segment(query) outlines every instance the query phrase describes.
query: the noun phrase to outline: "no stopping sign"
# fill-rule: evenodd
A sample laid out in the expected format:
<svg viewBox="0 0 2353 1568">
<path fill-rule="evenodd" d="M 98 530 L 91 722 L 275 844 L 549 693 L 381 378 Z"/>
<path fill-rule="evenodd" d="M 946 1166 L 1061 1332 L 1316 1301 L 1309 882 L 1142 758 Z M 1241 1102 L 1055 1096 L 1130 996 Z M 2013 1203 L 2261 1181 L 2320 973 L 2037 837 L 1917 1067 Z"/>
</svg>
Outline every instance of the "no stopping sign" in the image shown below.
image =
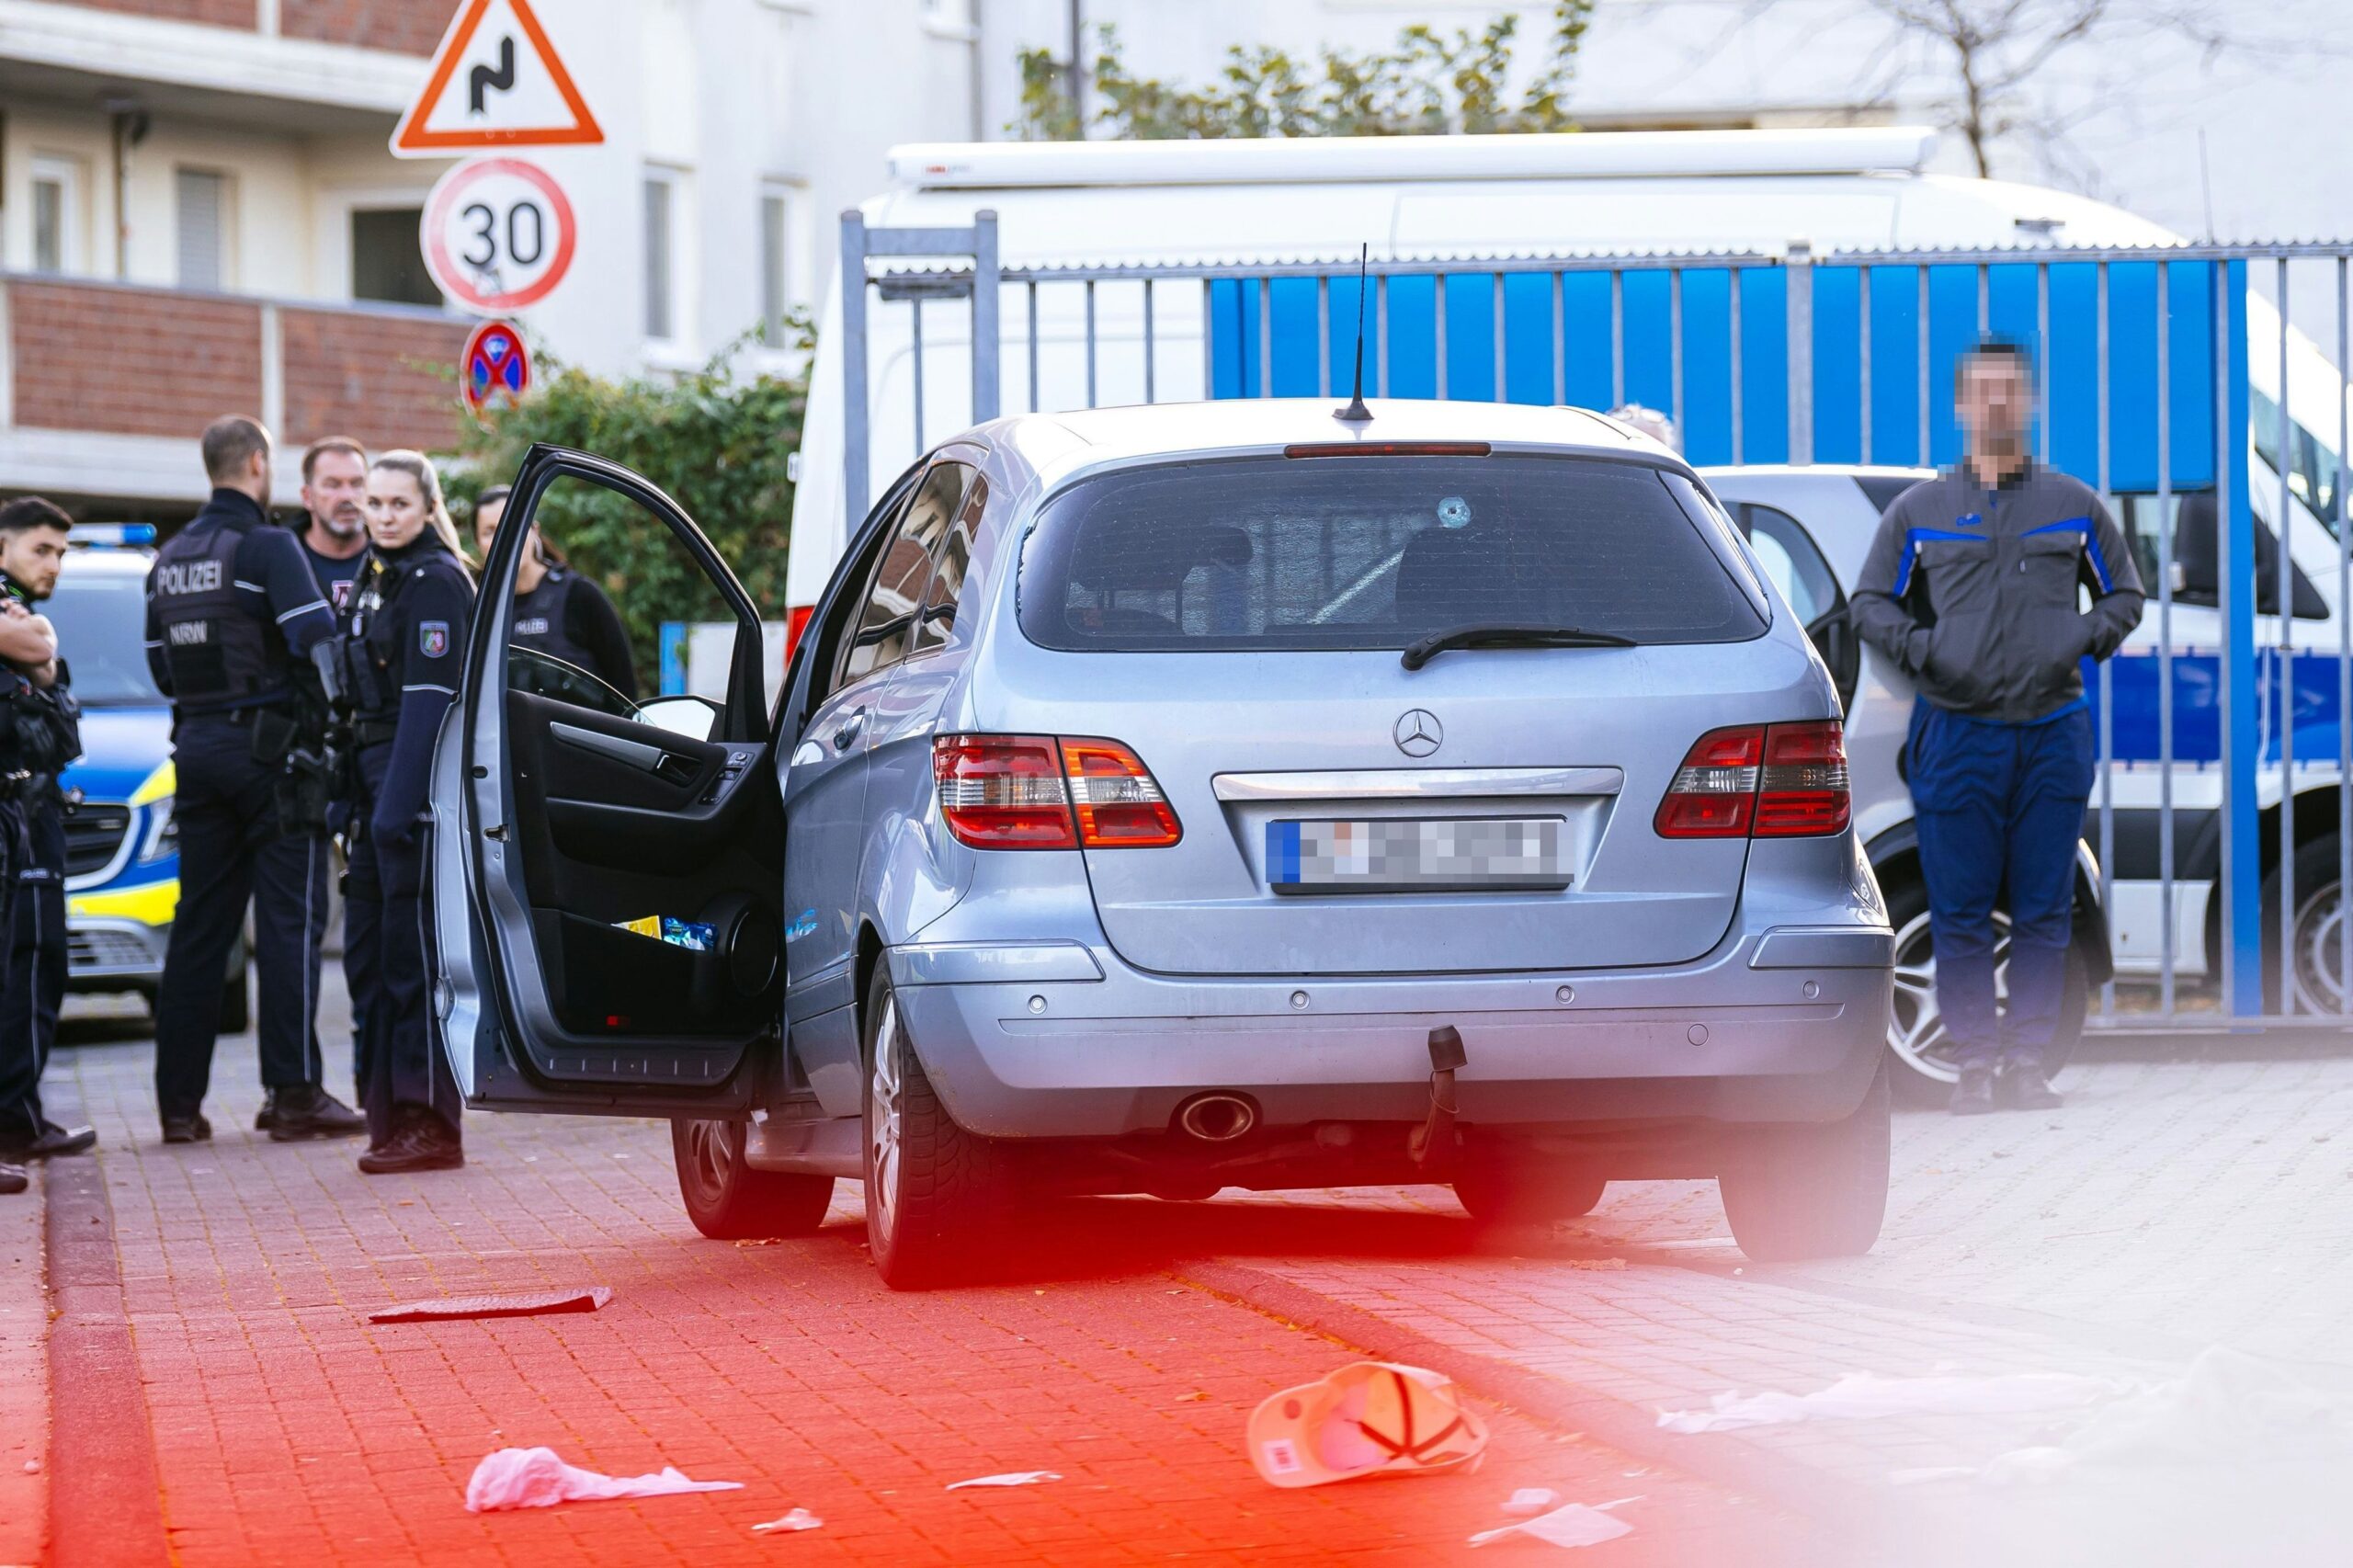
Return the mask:
<svg viewBox="0 0 2353 1568">
<path fill-rule="evenodd" d="M 441 289 L 462 307 L 480 313 L 501 314 L 522 309 L 546 297 L 564 278 L 575 251 L 577 231 L 572 206 L 560 187 L 544 170 L 519 159 L 500 157 L 472 160 L 450 170 L 435 185 L 424 210 L 419 242 L 429 271 Z"/>
</svg>

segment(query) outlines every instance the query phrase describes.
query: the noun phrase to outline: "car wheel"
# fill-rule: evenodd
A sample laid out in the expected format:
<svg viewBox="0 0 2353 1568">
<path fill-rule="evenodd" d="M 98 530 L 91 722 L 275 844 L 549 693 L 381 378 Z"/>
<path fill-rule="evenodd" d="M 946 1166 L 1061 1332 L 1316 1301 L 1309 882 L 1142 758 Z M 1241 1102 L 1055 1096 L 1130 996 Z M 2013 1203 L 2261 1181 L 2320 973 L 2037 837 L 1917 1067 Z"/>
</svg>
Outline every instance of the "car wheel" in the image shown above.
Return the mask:
<svg viewBox="0 0 2353 1568">
<path fill-rule="evenodd" d="M 995 1155 L 988 1142 L 960 1128 L 934 1093 L 906 1031 L 886 973 L 877 971 L 866 1010 L 866 1091 L 864 1096 L 865 1197 L 870 1253 L 885 1283 L 895 1290 L 919 1289 L 952 1281 L 982 1249 L 1000 1212 L 1002 1190 Z"/>
<path fill-rule="evenodd" d="M 2278 931 L 2280 881 L 2276 867 L 2264 880 L 2261 903 L 2264 937 L 2264 993 L 2268 1012 L 2290 1011 L 2305 1016 L 2336 1017 L 2345 1006 L 2342 927 L 2346 915 L 2339 880 L 2339 837 L 2333 833 L 2300 845 L 2294 859 L 2296 911 L 2292 941 L 2293 1006 L 2282 1008 Z"/>
<path fill-rule="evenodd" d="M 831 1176 L 755 1170 L 745 1160 L 749 1124 L 727 1120 L 678 1119 L 672 1121 L 674 1156 L 682 1199 L 690 1219 L 699 1232 L 713 1240 L 805 1236 L 819 1230 L 831 1204 L 835 1184 Z"/>
<path fill-rule="evenodd" d="M 1534 1159 L 1484 1156 L 1466 1151 L 1466 1162 L 1451 1184 L 1460 1203 L 1475 1221 L 1495 1223 L 1541 1223 L 1589 1214 L 1601 1199 L 1608 1179 L 1589 1169 Z"/>
<path fill-rule="evenodd" d="M 1915 1108 L 1945 1106 L 1959 1074 L 1955 1043 L 1945 1028 L 1935 990 L 1936 970 L 1926 890 L 1916 880 L 1890 886 L 1886 897 L 1894 930 L 1894 984 L 1888 1035 L 1893 1092 L 1896 1102 Z M 2055 1074 L 2069 1062 L 2081 1035 L 2089 1006 L 2088 967 L 2079 948 L 2070 947 L 2060 1013 L 2043 1063 L 2046 1074 Z M 1998 910 L 1994 917 L 1996 929 L 1995 983 L 1997 998 L 2006 999 L 2008 917 Z"/>
<path fill-rule="evenodd" d="M 1761 1262 L 1859 1256 L 1871 1249 L 1882 1224 L 1890 1177 L 1891 1106 L 1888 1066 L 1882 1062 L 1859 1108 L 1844 1119 L 1833 1123 L 1781 1125 L 1740 1134 L 1719 1174 L 1720 1194 L 1735 1242 L 1750 1258 Z"/>
</svg>

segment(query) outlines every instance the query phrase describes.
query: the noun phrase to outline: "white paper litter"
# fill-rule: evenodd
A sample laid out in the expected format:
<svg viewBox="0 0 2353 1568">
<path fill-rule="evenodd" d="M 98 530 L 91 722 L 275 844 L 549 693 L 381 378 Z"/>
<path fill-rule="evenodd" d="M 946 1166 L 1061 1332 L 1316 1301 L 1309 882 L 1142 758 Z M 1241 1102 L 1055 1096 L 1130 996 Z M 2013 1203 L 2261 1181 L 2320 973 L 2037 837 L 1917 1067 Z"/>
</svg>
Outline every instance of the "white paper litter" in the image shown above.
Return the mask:
<svg viewBox="0 0 2353 1568">
<path fill-rule="evenodd" d="M 1714 1395 L 1707 1411 L 1661 1412 L 1658 1426 L 1677 1433 L 1705 1433 L 1814 1420 L 1863 1419 L 1903 1415 L 1940 1414 L 2018 1414 L 2076 1409 L 2126 1392 L 2129 1386 L 2106 1379 L 2063 1373 L 2024 1373 L 1979 1378 L 1947 1376 L 1885 1380 L 1870 1373 L 1854 1373 L 1825 1389 L 1803 1396 L 1773 1391 L 1745 1397 L 1730 1392 Z"/>
<path fill-rule="evenodd" d="M 1942 1481 L 1972 1478 L 1980 1473 L 1976 1467 L 1954 1465 L 1903 1468 L 1890 1471 L 1888 1479 L 1892 1484 L 1902 1486 L 1921 1484 Z"/>
<path fill-rule="evenodd" d="M 619 1479 L 569 1465 L 546 1447 L 526 1449 L 509 1448 L 491 1453 L 479 1463 L 467 1486 L 465 1507 L 474 1513 L 556 1506 L 563 1503 L 742 1489 L 743 1483 L 695 1481 L 669 1466 L 658 1473 Z"/>
<path fill-rule="evenodd" d="M 1468 1543 L 1476 1548 L 1513 1535 L 1526 1535 L 1559 1547 L 1571 1548 L 1595 1545 L 1630 1533 L 1632 1528 L 1608 1512 L 1580 1504 L 1569 1504 L 1540 1517 L 1472 1535 Z"/>
<path fill-rule="evenodd" d="M 2353 1409 L 2277 1366 L 2219 1346 L 2200 1353 L 2181 1377 L 2131 1391 L 2097 1412 L 2059 1444 L 2023 1448 L 1998 1456 L 1984 1469 L 1985 1479 L 1997 1484 L 2047 1481 L 2083 1464 L 2203 1461 L 2254 1463 L 2275 1459 L 2353 1461 Z"/>
<path fill-rule="evenodd" d="M 970 1479 L 948 1484 L 947 1491 L 973 1487 L 1007 1487 L 1027 1485 L 1063 1480 L 1059 1473 L 1049 1471 L 1002 1473 Z"/>
<path fill-rule="evenodd" d="M 1540 1514 L 1558 1505 L 1558 1494 L 1552 1490 L 1540 1488 L 1524 1488 L 1515 1491 L 1503 1506 L 1502 1511 L 1507 1515 L 1523 1517 Z"/>
<path fill-rule="evenodd" d="M 777 1519 L 754 1524 L 751 1528 L 753 1533 L 794 1532 L 818 1528 L 824 1525 L 823 1519 L 807 1509 L 796 1506 Z"/>
</svg>

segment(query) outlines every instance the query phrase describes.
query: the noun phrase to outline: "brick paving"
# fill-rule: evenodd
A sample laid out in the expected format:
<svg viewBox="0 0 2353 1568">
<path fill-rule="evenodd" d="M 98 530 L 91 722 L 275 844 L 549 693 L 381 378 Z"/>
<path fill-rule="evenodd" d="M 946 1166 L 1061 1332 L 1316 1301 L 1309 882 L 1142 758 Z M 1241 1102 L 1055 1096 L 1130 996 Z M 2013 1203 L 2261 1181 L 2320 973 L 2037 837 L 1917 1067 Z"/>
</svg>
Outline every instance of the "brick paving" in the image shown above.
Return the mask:
<svg viewBox="0 0 2353 1568">
<path fill-rule="evenodd" d="M 41 1173 L 34 1171 L 34 1186 L 25 1194 L 0 1197 L 0 1565 L 31 1564 L 42 1557 L 47 1486 L 45 1469 L 48 1459 L 48 1381 L 45 1351 L 47 1308 L 43 1289 Z"/>
<path fill-rule="evenodd" d="M 1227 1228 L 1246 1250 L 1315 1251 L 1335 1237 L 1358 1256 L 1414 1252 L 1427 1241 L 1425 1217 L 1107 1200 L 1072 1205 L 990 1284 L 920 1297 L 883 1290 L 864 1258 L 855 1190 L 845 1183 L 826 1231 L 811 1240 L 750 1247 L 696 1236 L 678 1206 L 665 1127 L 643 1121 L 473 1116 L 464 1172 L 371 1180 L 353 1170 L 351 1144 L 273 1145 L 249 1130 L 256 1101 L 249 1041 L 226 1042 L 213 1077 L 213 1144 L 165 1149 L 155 1142 L 143 1027 L 82 1024 L 59 1062 L 103 1133 L 99 1155 L 157 1458 L 171 1561 L 181 1564 L 750 1562 L 926 1563 L 1349 1561 L 1400 1564 L 1457 1560 L 1514 1488 L 1542 1485 L 1587 1503 L 1641 1494 L 1625 1514 L 1636 1532 L 1589 1554 L 1597 1564 L 1819 1561 L 1790 1515 L 1493 1406 L 1494 1443 L 1478 1474 L 1278 1493 L 1256 1481 L 1239 1449 L 1243 1418 L 1260 1396 L 1352 1358 L 1352 1350 L 1181 1282 L 1172 1269 Z M 745 1481 L 745 1491 L 472 1517 L 460 1505 L 471 1468 L 492 1449 L 539 1444 L 609 1474 L 677 1466 L 695 1478 Z M 613 1303 L 595 1315 L 376 1327 L 365 1312 L 401 1299 L 591 1284 L 611 1285 Z M 1042 1467 L 1065 1479 L 1032 1489 L 946 1493 L 949 1481 Z M 824 1517 L 823 1529 L 775 1540 L 748 1528 L 798 1505 Z"/>
</svg>

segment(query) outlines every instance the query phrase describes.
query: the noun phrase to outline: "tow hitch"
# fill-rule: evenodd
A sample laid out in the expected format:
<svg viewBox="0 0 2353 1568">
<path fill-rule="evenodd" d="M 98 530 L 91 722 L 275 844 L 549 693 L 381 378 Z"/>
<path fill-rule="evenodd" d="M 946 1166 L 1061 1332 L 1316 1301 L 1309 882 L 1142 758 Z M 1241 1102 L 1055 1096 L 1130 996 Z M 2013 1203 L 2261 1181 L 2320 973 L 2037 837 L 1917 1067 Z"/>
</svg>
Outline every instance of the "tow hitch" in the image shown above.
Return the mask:
<svg viewBox="0 0 2353 1568">
<path fill-rule="evenodd" d="M 1406 1151 L 1417 1167 L 1427 1174 L 1440 1170 L 1451 1163 L 1457 1146 L 1455 1072 L 1467 1064 L 1467 1055 L 1459 1030 L 1452 1026 L 1442 1026 L 1429 1030 L 1427 1047 L 1432 1067 L 1430 1081 L 1430 1106 L 1425 1122 L 1409 1135 Z"/>
</svg>

